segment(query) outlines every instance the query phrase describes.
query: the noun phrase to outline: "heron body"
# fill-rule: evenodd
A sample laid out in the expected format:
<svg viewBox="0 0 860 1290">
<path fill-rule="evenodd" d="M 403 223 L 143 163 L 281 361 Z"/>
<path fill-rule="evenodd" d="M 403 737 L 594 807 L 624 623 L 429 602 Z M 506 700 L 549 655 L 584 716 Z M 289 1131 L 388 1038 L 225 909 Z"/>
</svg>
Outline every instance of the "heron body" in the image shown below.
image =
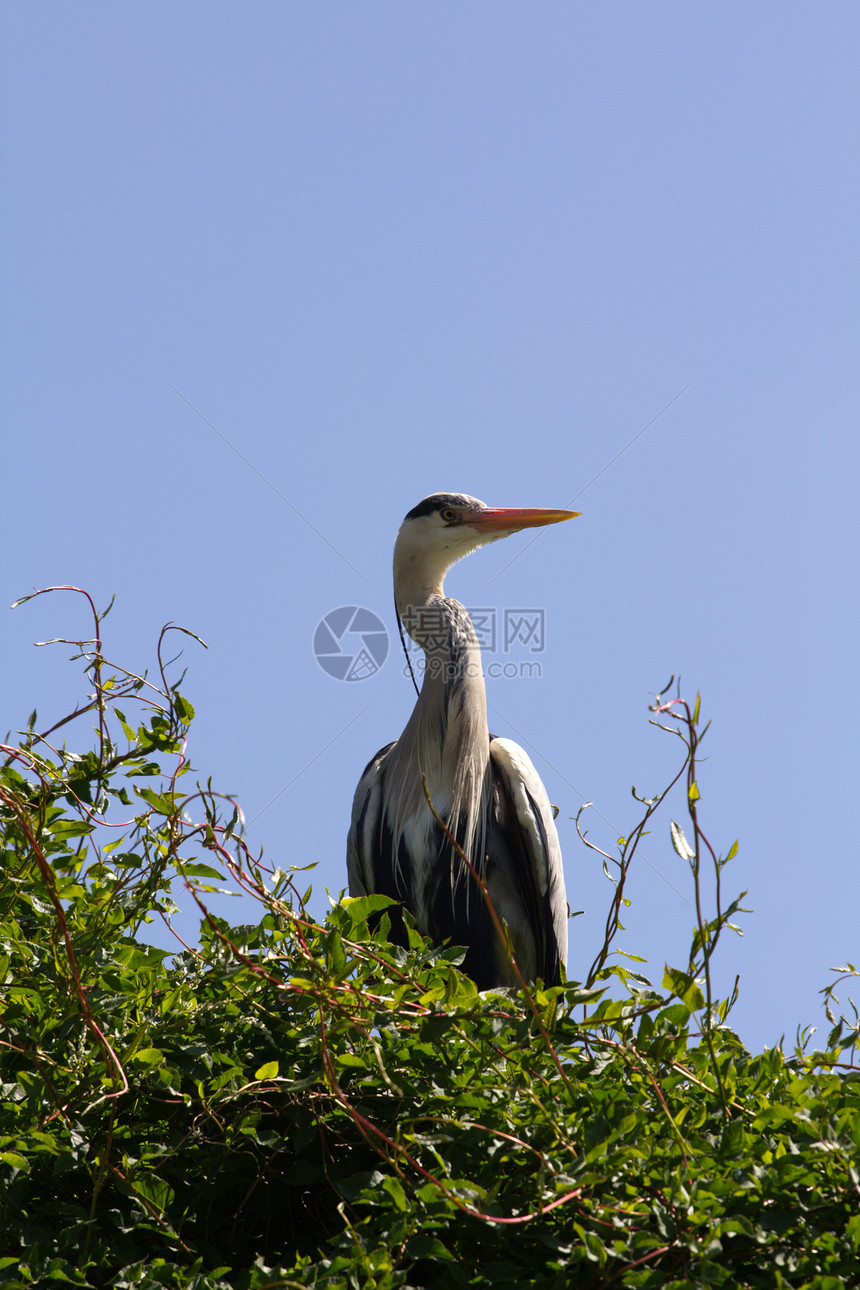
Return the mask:
<svg viewBox="0 0 860 1290">
<path fill-rule="evenodd" d="M 567 954 L 567 906 L 560 848 L 547 793 L 527 754 L 516 743 L 489 735 L 479 643 L 465 606 L 444 595 L 443 577 L 453 562 L 480 546 L 524 528 L 571 519 L 573 511 L 493 509 L 465 494 L 440 493 L 426 498 L 407 515 L 399 531 L 394 554 L 395 602 L 400 621 L 425 654 L 424 679 L 415 707 L 400 739 L 380 750 L 366 768 L 356 789 L 347 853 L 349 891 L 354 896 L 378 892 L 396 899 L 414 916 L 418 929 L 433 941 L 466 947 L 463 968 L 481 989 L 516 983 L 508 953 L 472 874 L 440 824 L 439 817 L 482 878 L 496 913 L 507 927 L 514 956 L 524 978 L 558 984 Z"/>
</svg>

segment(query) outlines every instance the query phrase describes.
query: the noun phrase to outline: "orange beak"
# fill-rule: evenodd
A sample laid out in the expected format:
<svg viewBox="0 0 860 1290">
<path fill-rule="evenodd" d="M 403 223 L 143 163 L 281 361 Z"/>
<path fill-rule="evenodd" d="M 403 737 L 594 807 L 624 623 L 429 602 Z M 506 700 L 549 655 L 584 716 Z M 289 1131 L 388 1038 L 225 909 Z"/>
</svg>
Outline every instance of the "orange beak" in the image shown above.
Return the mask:
<svg viewBox="0 0 860 1290">
<path fill-rule="evenodd" d="M 462 512 L 462 522 L 469 525 L 479 532 L 490 533 L 500 536 L 516 532 L 524 528 L 544 526 L 577 517 L 582 513 L 566 510 L 525 508 L 496 508 L 487 507 Z"/>
</svg>

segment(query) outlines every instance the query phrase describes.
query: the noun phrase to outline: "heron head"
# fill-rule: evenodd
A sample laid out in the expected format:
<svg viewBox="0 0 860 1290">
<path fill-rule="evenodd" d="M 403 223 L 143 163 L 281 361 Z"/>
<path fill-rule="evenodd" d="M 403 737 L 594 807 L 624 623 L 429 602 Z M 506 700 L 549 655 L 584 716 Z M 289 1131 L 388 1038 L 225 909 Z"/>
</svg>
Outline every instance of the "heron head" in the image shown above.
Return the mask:
<svg viewBox="0 0 860 1290">
<path fill-rule="evenodd" d="M 442 584 L 445 572 L 455 562 L 479 547 L 525 528 L 547 525 L 576 517 L 579 513 L 566 510 L 507 508 L 493 508 L 467 494 L 440 492 L 425 497 L 405 517 L 398 533 L 394 555 L 395 594 L 399 603 L 416 595 L 443 594 Z"/>
</svg>

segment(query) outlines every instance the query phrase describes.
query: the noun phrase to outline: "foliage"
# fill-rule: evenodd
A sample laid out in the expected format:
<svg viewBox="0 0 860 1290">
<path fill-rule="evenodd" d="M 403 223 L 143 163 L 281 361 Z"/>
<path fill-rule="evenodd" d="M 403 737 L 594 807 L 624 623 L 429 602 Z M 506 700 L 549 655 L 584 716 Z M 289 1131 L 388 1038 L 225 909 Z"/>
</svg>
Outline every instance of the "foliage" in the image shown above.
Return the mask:
<svg viewBox="0 0 860 1290">
<path fill-rule="evenodd" d="M 6 747 L 0 785 L 5 856 L 0 882 L 0 1178 L 0 1282 L 8 1286 L 55 1285 L 138 1287 L 401 1286 L 837 1287 L 860 1284 L 860 1087 L 856 1068 L 857 1019 L 836 1018 L 832 985 L 825 994 L 832 1026 L 825 1051 L 750 1054 L 726 1024 L 732 1001 L 713 998 L 710 960 L 740 901 L 722 902 L 723 867 L 701 830 L 696 772 L 700 706 L 658 696 L 653 720 L 680 735 L 689 823 L 671 827 L 674 846 L 689 865 L 697 915 L 688 963 L 667 968 L 659 990 L 612 954 L 627 874 L 643 831 L 666 795 L 644 801 L 644 818 L 605 863 L 615 885 L 605 939 L 586 983 L 512 994 L 479 992 L 456 968 L 457 950 L 431 948 L 413 930 L 408 953 L 388 943 L 384 897 L 343 900 L 322 924 L 309 917 L 297 888 L 300 870 L 270 868 L 247 852 L 234 803 L 192 781 L 184 747 L 194 708 L 162 662 L 163 632 L 155 682 L 107 662 L 101 645 L 102 616 L 94 610 L 94 639 L 77 643 L 92 692 L 73 717 L 95 718 L 95 747 L 74 753 L 57 741 L 72 717 L 37 735 L 35 713 L 19 745 Z M 147 922 L 175 914 L 173 891 L 198 904 L 201 914 L 200 942 L 169 955 L 141 938 Z M 257 924 L 233 928 L 206 910 L 208 894 L 229 879 L 259 903 Z"/>
</svg>

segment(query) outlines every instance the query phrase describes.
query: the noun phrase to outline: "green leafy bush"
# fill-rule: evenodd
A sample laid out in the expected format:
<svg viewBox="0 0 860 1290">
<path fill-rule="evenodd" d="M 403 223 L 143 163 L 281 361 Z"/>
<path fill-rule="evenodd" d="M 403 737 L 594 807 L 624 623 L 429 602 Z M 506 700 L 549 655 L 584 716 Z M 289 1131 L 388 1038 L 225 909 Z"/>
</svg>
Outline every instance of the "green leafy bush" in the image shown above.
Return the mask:
<svg viewBox="0 0 860 1290">
<path fill-rule="evenodd" d="M 4 857 L 0 886 L 0 1281 L 8 1286 L 226 1287 L 317 1286 L 835 1287 L 860 1285 L 860 1086 L 856 1069 L 857 1019 L 835 1018 L 833 986 L 825 992 L 832 1027 L 825 1051 L 750 1054 L 726 1024 L 732 1001 L 713 997 L 710 959 L 740 906 L 721 897 L 724 866 L 701 831 L 696 778 L 700 706 L 658 696 L 653 721 L 677 733 L 690 819 L 671 828 L 676 849 L 689 865 L 697 915 L 687 964 L 667 968 L 659 990 L 613 954 L 626 877 L 644 829 L 666 796 L 643 800 L 643 819 L 604 864 L 615 885 L 603 944 L 585 984 L 483 995 L 457 970 L 458 950 L 432 948 L 413 931 L 408 953 L 387 943 L 384 897 L 343 900 L 322 924 L 307 915 L 296 870 L 269 868 L 247 852 L 234 803 L 195 781 L 184 754 L 193 708 L 162 662 L 162 633 L 155 681 L 107 662 L 101 641 L 102 618 L 94 609 L 94 639 L 77 643 L 92 693 L 72 716 L 37 734 L 35 713 L 19 744 L 7 746 L 0 780 Z M 200 907 L 200 942 L 169 955 L 140 938 L 146 922 L 175 915 L 174 896 Z M 234 928 L 207 911 L 208 895 L 228 880 L 258 901 L 258 923 Z M 95 746 L 73 753 L 61 742 L 82 721 L 95 724 Z"/>
</svg>

